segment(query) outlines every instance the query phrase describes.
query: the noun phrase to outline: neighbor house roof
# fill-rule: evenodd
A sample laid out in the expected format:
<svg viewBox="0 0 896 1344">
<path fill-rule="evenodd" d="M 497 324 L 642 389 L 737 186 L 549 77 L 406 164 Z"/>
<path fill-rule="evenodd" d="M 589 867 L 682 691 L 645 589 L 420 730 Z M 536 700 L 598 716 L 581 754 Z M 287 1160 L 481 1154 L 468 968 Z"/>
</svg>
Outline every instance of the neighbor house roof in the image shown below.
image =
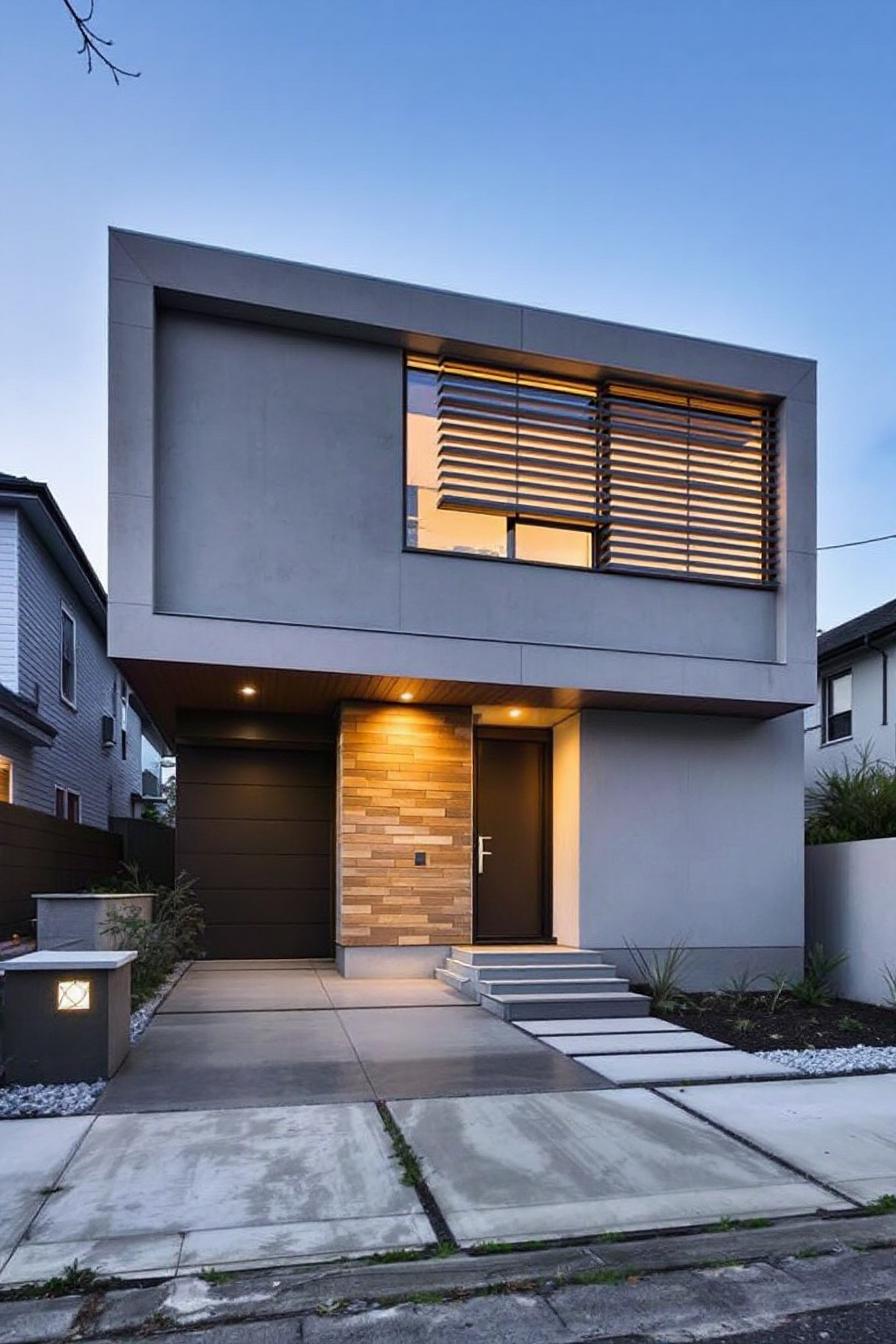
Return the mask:
<svg viewBox="0 0 896 1344">
<path fill-rule="evenodd" d="M 107 626 L 107 598 L 105 590 L 76 536 L 46 483 L 0 472 L 0 506 L 6 505 L 20 509 L 45 547 L 79 596 L 104 637 Z M 131 691 L 132 702 L 142 721 L 144 732 L 163 754 L 171 748 L 137 696 Z M 20 716 L 27 718 L 27 711 L 34 708 L 21 697 L 13 697 L 22 702 L 18 709 Z M 12 693 L 5 688 L 7 700 L 0 703 L 0 711 L 14 709 L 8 699 Z"/>
<path fill-rule="evenodd" d="M 106 593 L 89 560 L 46 483 L 0 472 L 0 503 L 20 508 L 45 546 L 85 604 L 94 620 L 104 633 L 106 628 Z"/>
<path fill-rule="evenodd" d="M 896 598 L 820 634 L 818 641 L 818 657 L 820 661 L 864 646 L 869 641 L 896 632 Z"/>
</svg>

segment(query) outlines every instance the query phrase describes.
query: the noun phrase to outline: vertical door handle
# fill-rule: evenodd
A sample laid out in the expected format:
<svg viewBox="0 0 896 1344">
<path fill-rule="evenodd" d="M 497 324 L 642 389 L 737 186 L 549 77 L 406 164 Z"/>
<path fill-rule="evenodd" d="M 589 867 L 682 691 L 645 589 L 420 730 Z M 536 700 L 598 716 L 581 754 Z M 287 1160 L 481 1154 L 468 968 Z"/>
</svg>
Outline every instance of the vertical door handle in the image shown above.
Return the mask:
<svg viewBox="0 0 896 1344">
<path fill-rule="evenodd" d="M 493 837 L 486 835 L 479 835 L 477 848 L 478 850 L 478 873 L 481 875 L 484 871 L 484 859 L 493 853 L 485 848 L 485 842 L 490 841 Z"/>
</svg>

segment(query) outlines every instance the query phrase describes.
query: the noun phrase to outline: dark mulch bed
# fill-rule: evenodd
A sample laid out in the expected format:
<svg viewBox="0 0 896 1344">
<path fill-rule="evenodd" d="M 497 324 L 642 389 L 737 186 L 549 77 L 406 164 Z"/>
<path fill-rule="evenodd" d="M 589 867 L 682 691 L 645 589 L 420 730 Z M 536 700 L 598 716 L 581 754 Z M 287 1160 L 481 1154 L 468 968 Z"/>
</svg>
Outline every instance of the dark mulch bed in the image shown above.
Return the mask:
<svg viewBox="0 0 896 1344">
<path fill-rule="evenodd" d="M 744 995 L 702 994 L 689 995 L 678 1010 L 656 1015 L 680 1026 L 748 1051 L 760 1050 L 846 1047 L 859 1045 L 896 1046 L 896 1010 L 845 1000 L 833 1000 L 829 1005 L 809 1007 L 791 999 L 781 1001 L 774 1012 L 770 1011 L 771 996 L 759 992 Z"/>
</svg>

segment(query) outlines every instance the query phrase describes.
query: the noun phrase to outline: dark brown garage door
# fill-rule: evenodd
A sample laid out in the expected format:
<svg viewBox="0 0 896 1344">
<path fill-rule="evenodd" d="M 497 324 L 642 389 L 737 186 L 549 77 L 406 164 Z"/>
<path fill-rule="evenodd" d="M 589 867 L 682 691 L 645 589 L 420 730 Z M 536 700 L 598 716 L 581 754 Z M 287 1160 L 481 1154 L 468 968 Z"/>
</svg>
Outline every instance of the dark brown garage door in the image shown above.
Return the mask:
<svg viewBox="0 0 896 1344">
<path fill-rule="evenodd" d="M 177 866 L 197 879 L 197 891 L 206 912 L 206 948 L 210 958 L 327 957 L 333 952 L 332 893 L 332 858 L 334 757 L 332 749 L 284 751 L 222 747 L 181 747 L 177 759 Z"/>
</svg>

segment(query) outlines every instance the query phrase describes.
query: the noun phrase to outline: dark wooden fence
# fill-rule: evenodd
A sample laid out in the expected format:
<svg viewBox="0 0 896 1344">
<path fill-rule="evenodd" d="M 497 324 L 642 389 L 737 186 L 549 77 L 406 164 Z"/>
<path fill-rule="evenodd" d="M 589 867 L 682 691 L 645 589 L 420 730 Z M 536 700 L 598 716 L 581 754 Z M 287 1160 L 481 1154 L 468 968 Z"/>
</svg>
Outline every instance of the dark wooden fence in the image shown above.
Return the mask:
<svg viewBox="0 0 896 1344">
<path fill-rule="evenodd" d="M 110 821 L 110 829 L 121 836 L 123 844 L 122 858 L 124 862 L 136 864 L 142 874 L 155 884 L 171 886 L 174 880 L 175 860 L 175 828 L 152 821 L 125 817 L 112 817 Z"/>
<path fill-rule="evenodd" d="M 86 889 L 118 874 L 124 851 L 122 838 L 119 834 L 69 822 L 16 805 L 2 804 L 0 808 L 0 938 L 12 933 L 31 934 L 35 912 L 32 894 L 43 892 L 72 892 Z"/>
</svg>

